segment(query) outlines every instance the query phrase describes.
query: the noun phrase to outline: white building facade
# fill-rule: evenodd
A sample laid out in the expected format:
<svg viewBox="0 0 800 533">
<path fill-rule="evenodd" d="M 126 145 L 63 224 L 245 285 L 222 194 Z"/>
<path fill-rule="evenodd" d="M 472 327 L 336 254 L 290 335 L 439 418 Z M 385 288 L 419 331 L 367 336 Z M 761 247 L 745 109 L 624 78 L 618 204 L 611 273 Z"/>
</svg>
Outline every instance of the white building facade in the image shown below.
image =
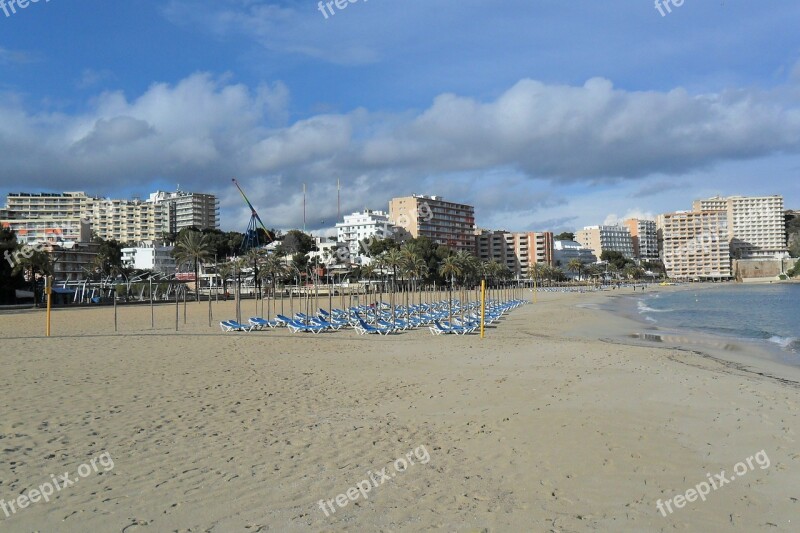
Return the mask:
<svg viewBox="0 0 800 533">
<path fill-rule="evenodd" d="M 634 258 L 633 242 L 631 234 L 627 227 L 615 225 L 601 225 L 599 226 L 588 226 L 576 233 L 576 241 L 585 248 L 592 250 L 596 256 L 600 257 L 604 251 L 614 251 L 619 252 L 627 258 Z"/>
<path fill-rule="evenodd" d="M 725 198 L 717 197 L 695 201 L 693 205 L 695 211 L 708 211 L 717 210 L 726 212 L 729 233 L 730 251 L 732 256 L 737 259 L 772 258 L 782 258 L 788 256 L 783 196 L 772 196 L 752 197 L 734 196 Z"/>
<path fill-rule="evenodd" d="M 122 248 L 122 263 L 127 267 L 142 270 L 150 270 L 170 275 L 176 273 L 176 262 L 172 254 L 174 246 L 137 246 L 139 247 Z"/>
<path fill-rule="evenodd" d="M 390 222 L 388 212 L 365 209 L 363 212 L 355 213 L 343 217 L 343 222 L 336 224 L 337 232 L 337 241 L 344 244 L 348 249 L 351 257 L 356 257 L 363 254 L 361 242 L 373 239 L 386 239 L 394 236 L 396 227 Z"/>
<path fill-rule="evenodd" d="M 579 243 L 575 241 L 561 240 L 555 240 L 553 246 L 553 265 L 564 270 L 571 260 L 576 259 L 580 261 L 584 264 L 596 263 L 598 259 L 591 249 L 584 247 Z"/>
</svg>

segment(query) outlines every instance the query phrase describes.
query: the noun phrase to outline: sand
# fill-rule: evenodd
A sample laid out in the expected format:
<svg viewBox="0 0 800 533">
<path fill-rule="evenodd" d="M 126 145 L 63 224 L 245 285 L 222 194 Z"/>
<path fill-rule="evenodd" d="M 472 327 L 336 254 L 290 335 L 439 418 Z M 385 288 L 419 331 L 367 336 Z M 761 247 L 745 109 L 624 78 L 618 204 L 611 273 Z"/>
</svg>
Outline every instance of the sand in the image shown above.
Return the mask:
<svg viewBox="0 0 800 533">
<path fill-rule="evenodd" d="M 485 337 L 431 336 L 425 329 L 388 337 L 359 337 L 353 330 L 315 336 L 279 330 L 232 335 L 207 326 L 207 304 L 188 304 L 187 324 L 174 332 L 175 307 L 157 306 L 157 329 L 151 330 L 148 306 L 119 307 L 119 330 L 115 335 L 111 308 L 55 310 L 52 338 L 44 338 L 44 314 L 37 310 L 0 313 L 2 379 L 0 383 L 0 499 L 8 502 L 64 473 L 80 481 L 7 517 L 0 509 L 2 531 L 422 531 L 797 531 L 800 524 L 800 386 L 793 380 L 782 380 L 690 351 L 655 345 L 632 346 L 615 342 L 608 333 L 637 327 L 590 306 L 608 297 L 604 294 L 540 294 L 538 302 L 515 310 Z M 770 466 L 752 462 L 745 474 L 662 517 L 655 502 L 671 499 L 724 470 L 729 479 L 735 466 L 763 450 Z M 385 468 L 391 479 L 350 500 L 341 508 L 335 498 Z M 215 317 L 233 317 L 232 302 L 215 304 Z M 395 459 L 414 460 L 403 472 Z M 325 516 L 319 500 L 332 501 Z M 253 314 L 246 301 L 244 316 Z"/>
</svg>

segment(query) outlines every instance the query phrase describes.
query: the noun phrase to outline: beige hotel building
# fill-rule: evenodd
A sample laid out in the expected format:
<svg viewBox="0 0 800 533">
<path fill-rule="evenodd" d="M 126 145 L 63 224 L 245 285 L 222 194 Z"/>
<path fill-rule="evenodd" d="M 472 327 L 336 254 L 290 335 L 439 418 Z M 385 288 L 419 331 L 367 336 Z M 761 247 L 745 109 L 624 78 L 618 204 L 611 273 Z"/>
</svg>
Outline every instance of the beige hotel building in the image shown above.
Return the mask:
<svg viewBox="0 0 800 533">
<path fill-rule="evenodd" d="M 708 211 L 678 212 L 659 215 L 657 224 L 662 237 L 662 258 L 668 277 L 689 280 L 723 280 L 731 278 L 730 237 L 726 211 L 710 210 Z"/>
<path fill-rule="evenodd" d="M 527 278 L 530 266 L 535 263 L 553 265 L 553 232 L 522 232 L 488 231 L 484 230 L 476 232 L 475 239 L 475 253 L 478 259 L 484 262 L 493 260 L 508 267 L 516 278 Z"/>
<path fill-rule="evenodd" d="M 474 207 L 469 205 L 446 201 L 440 196 L 416 195 L 394 198 L 389 202 L 389 217 L 394 225 L 404 229 L 414 237 L 424 236 L 430 238 L 434 243 L 446 245 L 457 251 L 475 252 L 475 220 Z"/>
</svg>

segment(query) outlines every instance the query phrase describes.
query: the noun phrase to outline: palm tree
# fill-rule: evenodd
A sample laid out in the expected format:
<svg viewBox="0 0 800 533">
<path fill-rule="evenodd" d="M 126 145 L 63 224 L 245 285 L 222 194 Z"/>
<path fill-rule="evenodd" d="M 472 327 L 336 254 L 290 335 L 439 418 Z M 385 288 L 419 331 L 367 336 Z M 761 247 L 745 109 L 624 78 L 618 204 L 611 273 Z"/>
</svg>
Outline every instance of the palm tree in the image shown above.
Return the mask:
<svg viewBox="0 0 800 533">
<path fill-rule="evenodd" d="M 245 264 L 253 268 L 254 283 L 256 284 L 256 293 L 261 294 L 261 281 L 260 268 L 264 262 L 266 253 L 265 249 L 259 248 L 250 248 L 245 254 L 243 258 Z"/>
<path fill-rule="evenodd" d="M 428 266 L 424 259 L 420 256 L 416 255 L 411 259 L 410 266 L 410 270 L 415 278 L 416 288 L 418 292 L 419 304 L 421 307 L 422 301 L 422 279 L 428 274 Z"/>
<path fill-rule="evenodd" d="M 406 278 L 410 278 L 415 276 L 415 271 L 414 262 L 419 257 L 420 251 L 420 247 L 417 243 L 410 241 L 401 246 L 401 253 L 403 257 L 403 273 Z M 409 296 L 409 287 L 406 285 L 406 308 L 409 304 L 408 298 Z"/>
<path fill-rule="evenodd" d="M 370 292 L 372 292 L 371 280 L 377 270 L 376 260 L 366 265 L 361 268 L 361 275 L 367 279 Z M 378 313 L 377 304 L 375 308 L 375 317 L 377 320 Z"/>
<path fill-rule="evenodd" d="M 607 262 L 607 272 L 612 275 L 611 276 L 612 278 L 616 278 L 618 273 L 619 273 L 619 267 L 615 264 L 611 262 Z"/>
<path fill-rule="evenodd" d="M 11 271 L 12 277 L 21 273 L 29 277 L 34 295 L 34 307 L 39 300 L 37 294 L 36 274 L 38 273 L 42 276 L 48 276 L 53 274 L 53 265 L 48 254 L 40 250 L 35 250 L 28 256 L 21 254 Z"/>
<path fill-rule="evenodd" d="M 439 274 L 446 279 L 450 277 L 449 300 L 448 304 L 449 310 L 449 323 L 452 324 L 452 304 L 453 300 L 452 296 L 454 279 L 462 274 L 462 268 L 458 259 L 456 256 L 447 256 L 441 262 L 439 268 Z"/>
<path fill-rule="evenodd" d="M 223 289 L 223 293 L 227 300 L 227 281 L 229 277 L 233 274 L 234 270 L 234 263 L 231 261 L 219 264 L 217 270 L 218 275 L 222 278 Z"/>
<path fill-rule="evenodd" d="M 374 265 L 376 272 L 380 272 L 379 294 L 379 298 L 378 307 L 382 302 L 383 295 L 382 294 L 384 282 L 384 270 L 386 266 L 383 256 L 378 257 L 373 259 L 371 265 Z M 376 308 L 377 311 L 377 305 Z"/>
<path fill-rule="evenodd" d="M 507 265 L 501 263 L 499 271 L 499 279 L 507 282 L 513 278 L 513 273 Z M 506 283 L 504 285 L 504 298 L 507 300 L 511 300 L 508 288 L 510 284 Z"/>
<path fill-rule="evenodd" d="M 462 319 L 463 317 L 463 312 L 464 308 L 463 303 L 467 299 L 465 293 L 468 279 L 474 277 L 478 271 L 478 260 L 470 253 L 464 250 L 456 252 L 455 256 L 462 270 L 461 274 L 462 284 L 461 298 L 462 300 Z"/>
<path fill-rule="evenodd" d="M 273 255 L 269 255 L 266 259 L 259 273 L 259 277 L 264 280 L 268 280 L 272 287 L 272 298 L 274 304 L 276 292 L 276 285 L 278 278 L 282 278 L 286 273 L 286 266 L 279 256 Z"/>
<path fill-rule="evenodd" d="M 529 277 L 534 280 L 534 284 L 538 284 L 538 286 L 542 286 L 544 280 L 548 279 L 552 274 L 553 268 L 550 264 L 542 262 L 543 263 L 535 262 L 530 265 L 529 270 Z"/>
<path fill-rule="evenodd" d="M 576 273 L 579 280 L 580 280 L 584 269 L 583 263 L 577 258 L 573 258 L 567 263 L 566 270 L 573 273 Z"/>
<path fill-rule="evenodd" d="M 211 259 L 212 255 L 212 250 L 207 236 L 197 231 L 185 231 L 180 235 L 173 251 L 173 254 L 179 264 L 193 262 L 197 299 L 200 304 L 199 292 L 200 292 L 199 267 L 200 264 Z"/>
<path fill-rule="evenodd" d="M 639 279 L 643 276 L 644 272 L 640 267 L 633 264 L 629 264 L 624 267 L 622 273 L 624 277 L 630 280 L 634 280 Z"/>
<path fill-rule="evenodd" d="M 397 269 L 402 267 L 404 262 L 403 254 L 398 250 L 390 250 L 385 252 L 382 257 L 385 265 L 393 270 L 392 291 L 391 303 L 392 309 L 392 319 L 395 320 L 395 315 L 394 294 L 396 290 Z"/>
</svg>

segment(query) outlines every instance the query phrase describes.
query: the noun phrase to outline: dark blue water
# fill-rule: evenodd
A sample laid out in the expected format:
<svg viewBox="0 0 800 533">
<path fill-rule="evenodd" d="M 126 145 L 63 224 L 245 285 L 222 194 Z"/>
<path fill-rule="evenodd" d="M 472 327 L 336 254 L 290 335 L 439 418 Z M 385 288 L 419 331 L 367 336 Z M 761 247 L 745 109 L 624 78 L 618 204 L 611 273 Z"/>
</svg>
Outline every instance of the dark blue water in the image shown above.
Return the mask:
<svg viewBox="0 0 800 533">
<path fill-rule="evenodd" d="M 639 313 L 648 321 L 660 327 L 688 329 L 711 334 L 765 342 L 782 349 L 784 353 L 800 355 L 800 284 L 772 284 L 768 285 L 731 285 L 706 289 L 644 295 L 637 302 Z"/>
</svg>

